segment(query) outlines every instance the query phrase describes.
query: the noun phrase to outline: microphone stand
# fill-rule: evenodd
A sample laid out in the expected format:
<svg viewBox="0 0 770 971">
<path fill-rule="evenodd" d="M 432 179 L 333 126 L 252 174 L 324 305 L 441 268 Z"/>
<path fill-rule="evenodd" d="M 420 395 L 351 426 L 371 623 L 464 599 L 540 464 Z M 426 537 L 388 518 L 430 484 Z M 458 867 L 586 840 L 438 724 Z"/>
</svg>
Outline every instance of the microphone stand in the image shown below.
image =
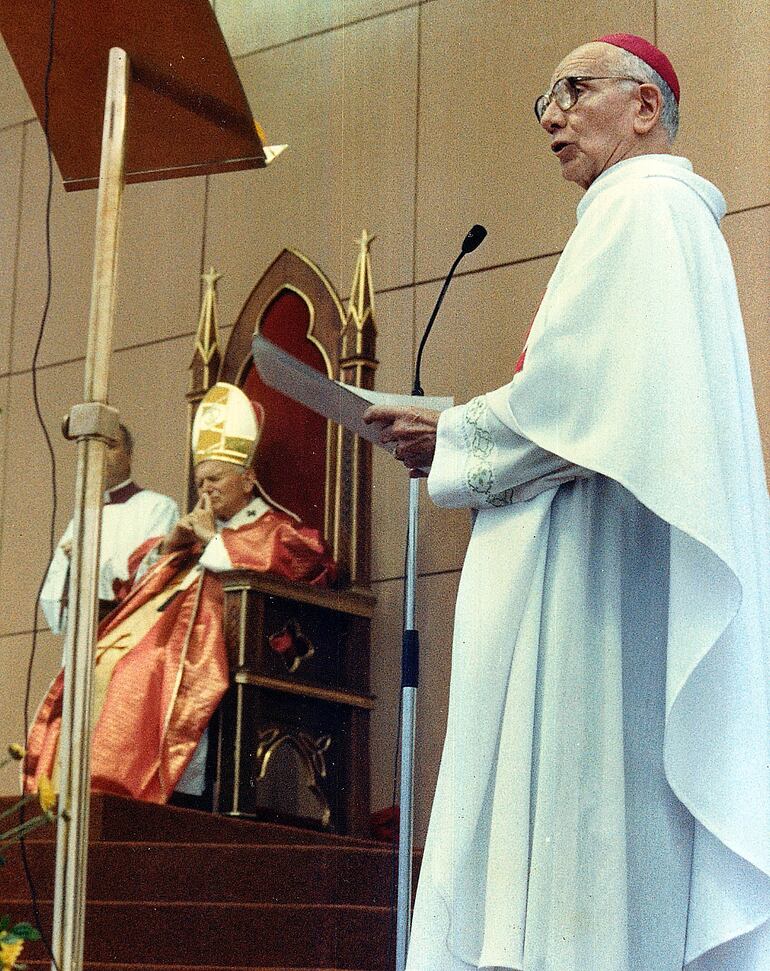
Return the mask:
<svg viewBox="0 0 770 971">
<path fill-rule="evenodd" d="M 406 555 L 404 614 L 402 643 L 401 728 L 400 747 L 401 751 L 399 805 L 398 878 L 396 932 L 396 971 L 404 971 L 411 926 L 411 915 L 414 797 L 414 755 L 416 731 L 416 710 L 419 675 L 419 633 L 415 625 L 415 596 L 417 572 L 417 540 L 420 478 L 410 478 Z M 468 233 L 443 285 L 420 343 L 416 361 L 412 395 L 418 397 L 425 396 L 420 381 L 420 368 L 424 347 L 457 266 L 466 254 L 473 251 L 483 240 L 487 233 L 483 226 L 475 225 Z"/>
</svg>

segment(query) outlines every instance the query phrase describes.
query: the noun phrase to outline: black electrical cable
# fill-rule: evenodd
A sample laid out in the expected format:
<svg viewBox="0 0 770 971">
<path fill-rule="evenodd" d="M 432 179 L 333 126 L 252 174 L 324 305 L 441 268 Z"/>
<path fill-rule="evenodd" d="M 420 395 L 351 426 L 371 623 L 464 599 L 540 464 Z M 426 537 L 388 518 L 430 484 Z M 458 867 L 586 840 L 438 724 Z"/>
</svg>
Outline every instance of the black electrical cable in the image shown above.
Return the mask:
<svg viewBox="0 0 770 971">
<path fill-rule="evenodd" d="M 45 302 L 32 361 L 32 393 L 35 412 L 44 436 L 50 459 L 52 503 L 49 532 L 49 562 L 53 557 L 56 541 L 57 489 L 57 467 L 52 441 L 44 420 L 40 403 L 37 379 L 38 360 L 50 308 L 52 293 L 51 209 L 53 181 L 53 162 L 49 139 L 50 103 L 50 81 L 54 60 L 54 44 L 57 0 L 51 0 L 49 19 L 48 53 L 44 81 L 44 104 L 43 127 L 47 148 L 48 178 L 45 215 L 45 232 L 47 277 Z M 35 925 L 56 971 L 60 968 L 53 953 L 50 940 L 43 931 L 37 893 L 28 858 L 26 842 L 22 836 L 20 840 L 21 858 L 29 891 Z M 26 678 L 23 717 L 25 742 L 29 732 L 29 710 L 33 670 L 37 644 L 37 608 L 45 577 L 41 579 L 37 592 L 33 609 L 32 640 Z M 25 822 L 25 810 L 23 806 L 20 810 L 20 823 Z M 26 776 L 27 757 L 25 752 L 23 767 Z"/>
</svg>

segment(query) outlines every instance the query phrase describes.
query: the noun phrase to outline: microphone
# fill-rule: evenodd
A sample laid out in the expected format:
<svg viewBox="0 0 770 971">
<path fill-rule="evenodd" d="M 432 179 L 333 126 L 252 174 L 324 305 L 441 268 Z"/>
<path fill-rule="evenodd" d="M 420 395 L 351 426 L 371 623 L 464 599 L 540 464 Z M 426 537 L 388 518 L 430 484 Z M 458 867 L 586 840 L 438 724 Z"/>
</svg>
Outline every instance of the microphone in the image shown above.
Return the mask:
<svg viewBox="0 0 770 971">
<path fill-rule="evenodd" d="M 418 351 L 416 362 L 412 394 L 416 396 L 423 396 L 424 392 L 420 383 L 420 370 L 423 351 L 428 337 L 446 292 L 457 267 L 464 256 L 474 251 L 483 241 L 487 235 L 487 229 L 481 225 L 477 224 L 470 229 L 461 245 L 461 251 L 455 260 L 445 280 L 421 340 Z"/>
<path fill-rule="evenodd" d="M 464 255 L 474 251 L 483 241 L 487 235 L 487 229 L 481 225 L 476 224 L 468 232 L 462 244 L 461 250 Z"/>
</svg>

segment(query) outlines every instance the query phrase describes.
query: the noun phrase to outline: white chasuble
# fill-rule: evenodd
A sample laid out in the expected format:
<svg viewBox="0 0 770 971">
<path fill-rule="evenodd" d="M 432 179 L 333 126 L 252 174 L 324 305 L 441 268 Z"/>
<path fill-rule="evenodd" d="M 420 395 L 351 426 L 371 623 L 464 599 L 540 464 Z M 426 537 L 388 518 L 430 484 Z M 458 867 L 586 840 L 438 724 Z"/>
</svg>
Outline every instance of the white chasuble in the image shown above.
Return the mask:
<svg viewBox="0 0 770 971">
<path fill-rule="evenodd" d="M 442 414 L 428 490 L 439 505 L 477 509 L 457 599 L 447 734 L 418 890 L 408 962 L 408 971 L 466 971 L 470 968 L 564 971 L 767 971 L 770 967 L 770 647 L 770 512 L 744 337 L 731 264 L 719 227 L 725 201 L 683 158 L 643 156 L 614 165 L 593 184 L 578 207 L 578 223 L 549 284 L 531 332 L 522 368 L 509 385 Z"/>
</svg>

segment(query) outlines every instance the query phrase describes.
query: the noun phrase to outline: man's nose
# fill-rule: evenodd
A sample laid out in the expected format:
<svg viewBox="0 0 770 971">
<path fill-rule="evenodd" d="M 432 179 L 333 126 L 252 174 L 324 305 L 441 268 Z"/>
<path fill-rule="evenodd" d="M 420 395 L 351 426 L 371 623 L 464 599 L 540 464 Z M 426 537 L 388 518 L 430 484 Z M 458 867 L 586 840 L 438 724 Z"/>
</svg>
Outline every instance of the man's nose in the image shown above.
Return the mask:
<svg viewBox="0 0 770 971">
<path fill-rule="evenodd" d="M 552 99 L 546 108 L 540 120 L 540 124 L 549 134 L 564 125 L 566 118 L 566 114 L 559 106 L 555 99 Z"/>
</svg>

